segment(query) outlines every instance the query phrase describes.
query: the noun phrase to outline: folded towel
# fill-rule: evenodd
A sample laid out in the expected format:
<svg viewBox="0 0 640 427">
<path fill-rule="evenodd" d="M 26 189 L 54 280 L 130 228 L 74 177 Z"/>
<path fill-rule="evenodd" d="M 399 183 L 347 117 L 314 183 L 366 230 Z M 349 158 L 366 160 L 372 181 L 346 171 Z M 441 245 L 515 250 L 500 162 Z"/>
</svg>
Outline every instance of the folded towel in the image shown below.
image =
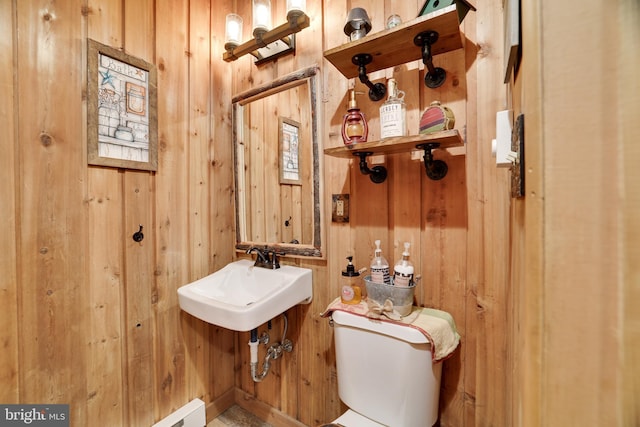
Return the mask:
<svg viewBox="0 0 640 427">
<path fill-rule="evenodd" d="M 459 344 L 460 338 L 452 316 L 447 312 L 431 308 L 413 307 L 411 313 L 403 317 L 393 310 L 393 305 L 390 300 L 385 301 L 385 304 L 381 305 L 369 299 L 354 305 L 343 304 L 339 297 L 328 305 L 325 311 L 321 313 L 321 317 L 329 317 L 333 311 L 339 310 L 366 317 L 414 328 L 423 333 L 430 343 L 432 348 L 432 358 L 434 362 L 440 362 L 451 356 Z"/>
</svg>

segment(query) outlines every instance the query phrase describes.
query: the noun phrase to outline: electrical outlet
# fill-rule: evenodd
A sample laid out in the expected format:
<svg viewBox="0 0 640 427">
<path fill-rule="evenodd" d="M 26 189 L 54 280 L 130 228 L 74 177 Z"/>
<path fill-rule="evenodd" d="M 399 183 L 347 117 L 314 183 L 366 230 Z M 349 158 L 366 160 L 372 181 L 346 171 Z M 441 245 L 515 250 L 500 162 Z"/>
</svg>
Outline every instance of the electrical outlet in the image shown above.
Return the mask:
<svg viewBox="0 0 640 427">
<path fill-rule="evenodd" d="M 332 194 L 332 222 L 340 222 L 344 223 L 349 222 L 349 194 Z"/>
</svg>

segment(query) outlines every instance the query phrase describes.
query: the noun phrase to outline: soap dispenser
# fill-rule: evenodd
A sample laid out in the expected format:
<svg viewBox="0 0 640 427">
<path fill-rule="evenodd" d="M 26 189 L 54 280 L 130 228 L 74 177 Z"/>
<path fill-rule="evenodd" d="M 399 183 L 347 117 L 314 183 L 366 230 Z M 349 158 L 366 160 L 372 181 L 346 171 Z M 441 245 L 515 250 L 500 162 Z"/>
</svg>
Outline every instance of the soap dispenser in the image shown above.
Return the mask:
<svg viewBox="0 0 640 427">
<path fill-rule="evenodd" d="M 348 107 L 348 113 L 344 115 L 343 119 L 342 134 L 343 140 L 345 145 L 350 145 L 356 143 L 367 141 L 368 131 L 368 125 L 364 115 L 357 106 L 356 98 L 356 93 L 360 93 L 354 90 L 350 90 L 350 99 Z"/>
<path fill-rule="evenodd" d="M 347 257 L 348 262 L 346 269 L 342 271 L 341 292 L 341 302 L 345 304 L 357 304 L 361 302 L 362 298 L 362 286 L 360 280 L 360 272 L 356 270 L 352 262 L 353 258 L 352 256 Z"/>
<path fill-rule="evenodd" d="M 390 269 L 387 260 L 383 257 L 381 248 L 380 247 L 380 240 L 375 240 L 376 248 L 374 252 L 374 257 L 370 267 L 371 275 L 371 281 L 375 283 L 382 284 L 391 285 L 390 273 Z"/>
<path fill-rule="evenodd" d="M 408 287 L 413 285 L 414 268 L 412 263 L 409 260 L 409 251 L 410 243 L 405 241 L 404 246 L 404 250 L 402 254 L 402 258 L 395 264 L 394 269 L 394 275 L 393 286 Z"/>
<path fill-rule="evenodd" d="M 387 81 L 388 91 L 388 98 L 379 109 L 380 116 L 381 138 L 407 136 L 406 107 L 404 100 L 405 93 L 397 89 L 397 83 L 395 79 L 391 78 Z"/>
</svg>

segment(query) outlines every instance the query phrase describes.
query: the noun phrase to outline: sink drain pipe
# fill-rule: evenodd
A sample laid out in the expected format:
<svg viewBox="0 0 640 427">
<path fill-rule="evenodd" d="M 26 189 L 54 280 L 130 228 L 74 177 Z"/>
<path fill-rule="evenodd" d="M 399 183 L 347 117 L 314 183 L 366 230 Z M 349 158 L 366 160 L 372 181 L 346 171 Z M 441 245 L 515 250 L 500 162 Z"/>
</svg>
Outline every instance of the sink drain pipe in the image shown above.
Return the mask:
<svg viewBox="0 0 640 427">
<path fill-rule="evenodd" d="M 267 375 L 270 368 L 271 359 L 278 359 L 282 354 L 283 350 L 288 352 L 292 352 L 293 345 L 290 340 L 286 339 L 286 335 L 288 326 L 288 320 L 285 312 L 283 314 L 284 324 L 282 340 L 281 343 L 277 343 L 269 347 L 265 356 L 262 368 L 262 372 L 258 373 L 258 347 L 259 343 L 257 329 L 253 329 L 251 332 L 251 338 L 249 343 L 250 349 L 250 364 L 251 376 L 254 382 L 261 382 Z"/>
</svg>

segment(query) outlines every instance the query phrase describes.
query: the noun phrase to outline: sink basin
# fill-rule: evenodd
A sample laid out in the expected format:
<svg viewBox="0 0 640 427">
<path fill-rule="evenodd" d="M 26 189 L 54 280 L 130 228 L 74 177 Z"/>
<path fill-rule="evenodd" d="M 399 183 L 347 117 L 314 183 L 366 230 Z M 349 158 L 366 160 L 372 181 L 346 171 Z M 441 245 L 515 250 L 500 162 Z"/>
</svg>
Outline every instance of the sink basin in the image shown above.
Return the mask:
<svg viewBox="0 0 640 427">
<path fill-rule="evenodd" d="M 296 305 L 302 303 L 309 304 L 312 298 L 312 269 L 283 265 L 278 269 L 272 270 L 254 266 L 252 260 L 240 260 L 231 263 L 219 270 L 203 278 L 178 288 L 179 303 L 182 310 L 206 322 L 236 331 L 248 331 L 258 327 Z"/>
</svg>

